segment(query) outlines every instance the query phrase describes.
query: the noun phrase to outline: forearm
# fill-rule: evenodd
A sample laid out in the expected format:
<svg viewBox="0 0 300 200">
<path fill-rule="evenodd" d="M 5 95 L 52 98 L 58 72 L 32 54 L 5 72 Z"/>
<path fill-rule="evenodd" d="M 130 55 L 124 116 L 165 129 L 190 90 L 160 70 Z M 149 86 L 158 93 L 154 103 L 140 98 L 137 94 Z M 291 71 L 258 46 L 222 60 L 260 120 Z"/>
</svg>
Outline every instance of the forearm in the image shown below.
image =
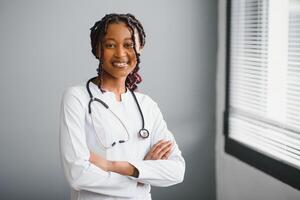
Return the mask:
<svg viewBox="0 0 300 200">
<path fill-rule="evenodd" d="M 132 165 L 128 162 L 124 161 L 111 161 L 107 160 L 96 154 L 92 152 L 91 151 L 91 155 L 89 161 L 98 167 L 105 171 L 115 172 L 116 173 L 126 176 L 138 177 L 139 174 L 137 169 Z"/>
<path fill-rule="evenodd" d="M 108 171 L 114 172 L 122 175 L 135 177 L 137 178 L 139 174 L 138 170 L 137 170 L 133 165 L 126 161 L 109 161 L 109 167 Z"/>
<path fill-rule="evenodd" d="M 110 161 L 106 160 L 95 154 L 91 156 L 90 161 L 98 167 L 106 171 L 113 172 L 125 176 L 129 176 L 133 178 L 138 178 L 135 181 L 150 184 L 156 186 L 168 186 L 176 184 L 183 181 L 184 174 L 185 168 L 185 163 L 179 152 L 179 155 L 175 155 L 169 160 L 157 160 L 135 161 L 129 161 L 131 162 L 123 161 Z"/>
</svg>

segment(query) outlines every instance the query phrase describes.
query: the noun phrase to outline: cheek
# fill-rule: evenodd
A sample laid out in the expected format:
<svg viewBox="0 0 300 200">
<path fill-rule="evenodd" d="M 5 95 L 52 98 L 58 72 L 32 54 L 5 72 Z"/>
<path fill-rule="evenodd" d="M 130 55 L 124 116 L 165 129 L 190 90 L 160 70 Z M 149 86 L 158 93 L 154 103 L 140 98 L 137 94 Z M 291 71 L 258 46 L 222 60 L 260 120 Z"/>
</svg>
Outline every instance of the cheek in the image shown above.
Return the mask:
<svg viewBox="0 0 300 200">
<path fill-rule="evenodd" d="M 137 58 L 134 52 L 130 54 L 130 58 L 132 62 L 136 63 L 137 62 Z"/>
<path fill-rule="evenodd" d="M 108 51 L 104 51 L 102 55 L 102 58 L 103 62 L 109 62 L 112 56 L 112 54 Z"/>
</svg>

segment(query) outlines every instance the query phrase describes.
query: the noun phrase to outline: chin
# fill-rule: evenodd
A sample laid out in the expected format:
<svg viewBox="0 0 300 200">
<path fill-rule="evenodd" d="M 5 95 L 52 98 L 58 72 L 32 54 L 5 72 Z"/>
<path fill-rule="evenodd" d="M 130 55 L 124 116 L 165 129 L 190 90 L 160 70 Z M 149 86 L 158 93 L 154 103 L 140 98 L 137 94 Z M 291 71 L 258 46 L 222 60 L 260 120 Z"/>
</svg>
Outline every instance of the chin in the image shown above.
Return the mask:
<svg viewBox="0 0 300 200">
<path fill-rule="evenodd" d="M 106 74 L 110 75 L 110 76 L 118 79 L 119 78 L 125 78 L 133 71 L 135 67 L 131 65 L 126 67 L 120 68 L 122 67 L 116 67 L 112 65 L 108 66 L 110 67 L 105 67 L 101 69 L 104 70 Z"/>
<path fill-rule="evenodd" d="M 130 74 L 127 72 L 119 72 L 115 73 L 111 73 L 111 77 L 112 75 L 113 77 L 118 79 L 121 78 L 125 78 Z"/>
</svg>

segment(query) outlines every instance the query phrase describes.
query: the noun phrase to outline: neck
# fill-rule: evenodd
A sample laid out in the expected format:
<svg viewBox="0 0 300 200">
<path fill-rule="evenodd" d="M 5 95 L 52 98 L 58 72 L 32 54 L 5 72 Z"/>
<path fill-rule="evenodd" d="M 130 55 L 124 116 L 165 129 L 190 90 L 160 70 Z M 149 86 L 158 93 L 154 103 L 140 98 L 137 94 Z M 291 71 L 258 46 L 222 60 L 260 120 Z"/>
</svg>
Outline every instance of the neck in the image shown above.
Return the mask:
<svg viewBox="0 0 300 200">
<path fill-rule="evenodd" d="M 101 87 L 103 90 L 115 93 L 118 96 L 126 92 L 125 82 L 126 78 L 120 79 L 109 79 L 105 78 L 105 74 L 102 74 Z M 97 79 L 98 84 L 99 86 L 99 76 Z"/>
</svg>

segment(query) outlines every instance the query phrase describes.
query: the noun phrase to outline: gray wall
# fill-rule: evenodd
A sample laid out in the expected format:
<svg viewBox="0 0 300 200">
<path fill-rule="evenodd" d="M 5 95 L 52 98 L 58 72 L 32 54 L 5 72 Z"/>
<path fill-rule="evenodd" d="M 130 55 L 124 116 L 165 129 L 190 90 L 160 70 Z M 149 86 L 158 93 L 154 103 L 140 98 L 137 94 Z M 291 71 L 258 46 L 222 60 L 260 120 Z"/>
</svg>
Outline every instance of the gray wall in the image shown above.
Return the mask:
<svg viewBox="0 0 300 200">
<path fill-rule="evenodd" d="M 300 192 L 297 190 L 256 169 L 223 152 L 224 150 L 224 140 L 222 122 L 223 122 L 222 113 L 224 111 L 225 91 L 225 44 L 226 40 L 225 36 L 226 16 L 226 0 L 221 0 L 219 3 L 219 24 L 218 28 L 219 32 L 218 41 L 218 50 L 217 83 L 217 107 L 216 111 L 217 121 L 216 156 L 217 197 L 218 200 L 254 200 L 252 199 L 261 200 L 300 200 Z"/>
<path fill-rule="evenodd" d="M 109 1 L 61 1 L 57 0 L 49 1 L 0 1 L 0 87 L 1 91 L 0 106 L 1 119 L 0 124 L 0 199 L 69 199 L 69 187 L 64 178 L 58 154 L 58 134 L 60 101 L 63 90 L 69 86 L 83 82 L 96 74 L 97 62 L 90 52 L 89 29 L 95 21 L 110 12 L 133 13 L 143 22 L 147 35 L 147 42 L 142 56 L 141 71 L 144 81 L 140 87 L 141 91 L 148 94 L 158 102 L 170 129 L 175 135 L 186 160 L 186 176 L 183 184 L 167 188 L 152 188 L 153 199 L 196 199 L 215 200 L 215 163 L 214 159 L 215 123 L 215 84 L 217 21 L 217 0 L 172 0 L 150 1 L 131 0 Z"/>
</svg>

